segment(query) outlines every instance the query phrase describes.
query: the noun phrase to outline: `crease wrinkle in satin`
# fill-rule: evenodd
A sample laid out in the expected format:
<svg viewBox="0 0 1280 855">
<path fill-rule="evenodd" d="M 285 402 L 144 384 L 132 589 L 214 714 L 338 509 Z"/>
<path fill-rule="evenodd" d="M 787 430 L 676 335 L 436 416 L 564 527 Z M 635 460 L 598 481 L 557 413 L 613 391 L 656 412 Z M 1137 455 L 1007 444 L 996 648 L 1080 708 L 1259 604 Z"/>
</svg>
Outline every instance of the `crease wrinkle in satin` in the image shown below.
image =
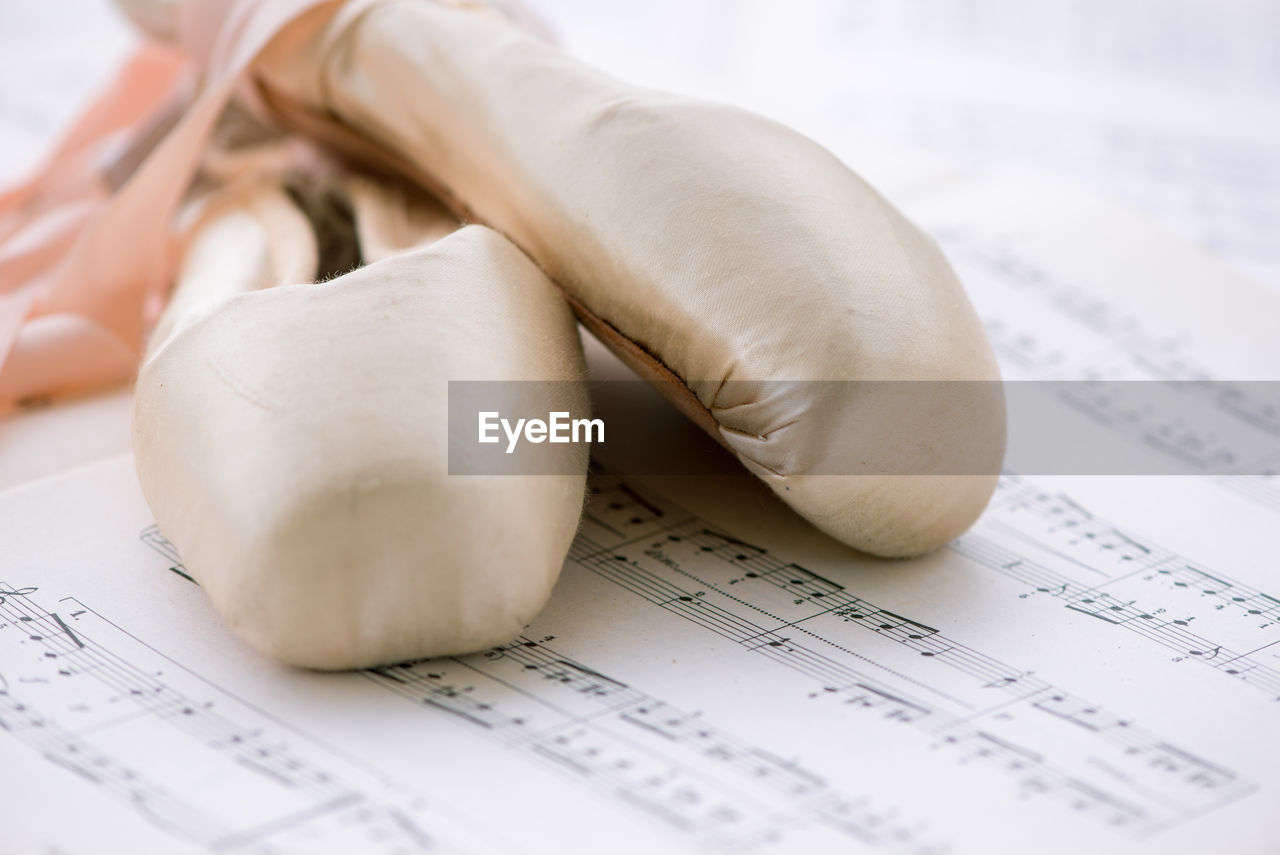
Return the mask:
<svg viewBox="0 0 1280 855">
<path fill-rule="evenodd" d="M 156 313 L 171 279 L 175 262 L 171 223 L 218 118 L 257 54 L 305 13 L 323 8 L 333 13 L 342 5 L 340 0 L 207 0 L 186 4 L 181 29 L 186 63 L 174 52 L 153 45 L 141 47 L 116 77 L 111 88 L 88 108 L 33 179 L 0 195 L 0 413 L 27 399 L 94 388 L 127 379 L 137 367 L 148 317 Z M 202 78 L 200 90 L 181 119 L 116 192 L 108 194 L 100 157 L 113 135 L 139 135 L 149 129 L 159 110 L 194 71 Z M 41 234 L 26 229 L 71 202 L 91 208 L 68 228 L 50 229 L 44 247 L 25 245 L 21 256 L 7 263 L 4 253 L 11 238 L 21 233 L 38 243 Z"/>
</svg>

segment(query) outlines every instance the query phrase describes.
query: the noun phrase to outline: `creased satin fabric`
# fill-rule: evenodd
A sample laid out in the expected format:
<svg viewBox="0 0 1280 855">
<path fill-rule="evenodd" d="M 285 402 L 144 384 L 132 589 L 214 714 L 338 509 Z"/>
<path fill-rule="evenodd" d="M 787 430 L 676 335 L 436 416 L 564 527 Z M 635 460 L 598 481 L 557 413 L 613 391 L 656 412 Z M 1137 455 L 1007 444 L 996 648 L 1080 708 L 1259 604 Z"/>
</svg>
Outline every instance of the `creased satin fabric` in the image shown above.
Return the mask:
<svg viewBox="0 0 1280 855">
<path fill-rule="evenodd" d="M 146 326 L 157 315 L 175 266 L 172 221 L 213 127 L 255 56 L 275 38 L 287 39 L 304 24 L 320 26 L 342 5 L 334 0 L 205 0 L 180 6 L 181 49 L 148 43 L 136 50 L 99 99 L 90 105 L 33 177 L 0 195 L 0 412 L 30 398 L 93 389 L 131 377 L 141 356 Z M 164 130 L 185 102 L 171 129 Z"/>
<path fill-rule="evenodd" d="M 979 320 L 945 258 L 933 243 L 836 157 L 793 130 L 735 108 L 634 88 L 543 44 L 489 4 L 464 0 L 283 0 L 262 4 L 207 0 L 183 5 L 183 47 L 204 75 L 203 91 L 182 119 L 106 205 L 88 215 L 72 250 L 47 281 L 15 289 L 0 331 L 9 354 L 0 374 L 0 401 L 122 378 L 133 369 L 144 322 L 162 294 L 172 255 L 159 246 L 203 142 L 242 72 L 255 56 L 253 99 L 293 132 L 418 182 L 464 219 L 491 226 L 521 249 L 558 285 L 584 324 L 722 443 L 794 509 L 839 540 L 875 554 L 904 557 L 930 551 L 969 527 L 990 498 L 1005 440 L 999 373 Z M 907 418 L 885 417 L 863 381 L 952 382 L 974 393 L 957 406 L 925 396 Z M 978 475 L 952 475 L 934 464 L 950 448 L 991 461 Z M 920 464 L 907 470 L 880 465 L 883 452 L 915 448 Z"/>
<path fill-rule="evenodd" d="M 978 517 L 994 488 L 1004 444 L 1004 412 L 997 365 L 981 324 L 950 264 L 932 241 L 838 158 L 790 128 L 740 109 L 631 86 L 549 47 L 478 4 L 384 0 L 340 33 L 335 27 L 298 55 L 266 51 L 257 70 L 265 96 L 285 122 L 336 147 L 353 137 L 349 150 L 381 146 L 400 168 L 467 216 L 508 236 L 559 285 L 588 329 L 720 442 L 807 520 L 848 544 L 879 555 L 901 557 L 925 553 L 958 535 Z"/>
</svg>

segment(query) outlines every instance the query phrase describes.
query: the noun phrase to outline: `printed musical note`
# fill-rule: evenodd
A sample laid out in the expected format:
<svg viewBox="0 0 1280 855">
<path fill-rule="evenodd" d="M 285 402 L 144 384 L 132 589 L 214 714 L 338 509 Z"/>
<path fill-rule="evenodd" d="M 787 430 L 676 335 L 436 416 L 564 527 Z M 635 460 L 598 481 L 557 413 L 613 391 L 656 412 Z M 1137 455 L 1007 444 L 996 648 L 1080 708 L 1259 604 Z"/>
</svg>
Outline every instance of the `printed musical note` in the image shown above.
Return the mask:
<svg viewBox="0 0 1280 855">
<path fill-rule="evenodd" d="M 34 600 L 38 588 L 1 585 L 0 615 L 13 627 L 36 626 L 36 632 L 0 628 L 0 644 L 7 666 L 21 675 L 19 686 L 0 680 L 0 730 L 26 744 L 50 762 L 99 788 L 166 832 L 215 851 L 246 846 L 289 848 L 303 838 L 322 836 L 336 846 L 346 842 L 368 852 L 419 852 L 455 849 L 467 837 L 452 821 L 429 810 L 410 794 L 365 773 L 319 745 L 280 730 L 274 722 L 170 662 L 75 601 L 67 619 Z M 166 754 L 149 763 L 146 752 L 120 753 L 129 746 L 162 745 Z M 488 844 L 474 839 L 468 847 Z"/>
<path fill-rule="evenodd" d="M 1103 821 L 1137 830 L 1191 815 L 1200 796 L 1184 787 L 1179 773 L 1163 781 L 1155 768 L 1142 767 L 1134 773 L 1150 776 L 1141 789 L 1116 793 L 1114 780 L 1082 780 L 1083 771 L 1057 765 L 1065 734 L 1092 734 L 1091 751 L 1104 752 L 1115 766 L 1132 765 L 1134 755 L 1166 742 L 1121 715 L 1052 686 L 1041 677 L 962 644 L 929 623 L 856 596 L 845 584 L 820 576 L 759 546 L 751 547 L 715 531 L 679 509 L 668 507 L 665 531 L 622 540 L 604 530 L 583 530 L 572 562 L 662 608 L 768 659 L 812 678 L 818 686 L 807 694 L 812 701 L 836 700 L 865 714 L 883 710 L 884 717 L 929 733 L 965 722 L 980 722 L 987 735 L 1000 740 L 999 730 L 1021 722 L 1054 721 L 1069 724 L 1071 731 L 1046 730 L 1045 741 L 1025 750 L 1039 758 L 1034 763 L 1025 755 L 1016 771 L 1019 781 L 1057 782 L 1044 789 L 1067 804 L 1079 803 L 1085 790 L 1099 795 L 1088 803 L 1112 806 L 1091 812 Z M 1039 585 L 1051 596 L 1070 596 L 1076 608 L 1113 624 L 1144 620 L 1134 604 L 1105 593 L 1047 581 Z M 964 676 L 969 682 L 927 676 L 909 661 L 892 655 L 893 648 L 913 654 L 914 661 Z M 872 649 L 855 642 L 849 632 L 869 634 L 889 644 L 882 658 L 869 656 Z M 990 704 L 991 689 L 1012 695 L 1013 703 Z M 608 482 L 597 472 L 597 496 L 608 496 Z M 1235 778 L 1232 799 L 1248 791 L 1248 784 Z M 1024 561 L 1019 572 L 1045 574 Z M 1115 530 L 1116 542 L 1138 543 Z"/>
</svg>

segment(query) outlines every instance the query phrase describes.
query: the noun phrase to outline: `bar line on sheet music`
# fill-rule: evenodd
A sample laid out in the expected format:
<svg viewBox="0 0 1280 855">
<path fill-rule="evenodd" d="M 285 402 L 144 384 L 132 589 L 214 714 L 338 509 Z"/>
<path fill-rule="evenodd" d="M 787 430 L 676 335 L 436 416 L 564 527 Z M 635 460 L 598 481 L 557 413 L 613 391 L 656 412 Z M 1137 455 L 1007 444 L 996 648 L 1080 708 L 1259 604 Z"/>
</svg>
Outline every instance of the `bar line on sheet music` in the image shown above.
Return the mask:
<svg viewBox="0 0 1280 855">
<path fill-rule="evenodd" d="M 991 527 L 1000 529 L 1009 536 L 1047 552 L 1092 573 L 1109 578 L 1105 572 L 1089 565 L 1043 543 L 1033 540 L 1020 531 L 999 520 L 993 520 L 988 523 Z"/>
<path fill-rule="evenodd" d="M 758 638 L 772 634 L 786 629 L 795 627 L 800 623 L 822 615 L 828 614 L 841 607 L 839 606 L 834 606 L 830 608 L 814 614 L 805 616 L 773 628 L 763 630 L 743 639 L 740 643 L 744 645 Z"/>
<path fill-rule="evenodd" d="M 1238 654 L 1220 663 L 1216 663 L 1218 667 L 1222 667 L 1239 659 L 1248 657 L 1262 650 L 1280 643 L 1280 638 L 1249 651 Z"/>
<path fill-rule="evenodd" d="M 821 641 L 849 655 L 916 685 L 963 708 L 973 709 L 973 705 L 937 688 L 887 666 L 853 650 L 840 645 L 799 625 L 805 620 L 832 612 L 841 607 L 838 603 L 832 608 L 793 622 L 754 634 L 753 638 L 788 627 L 792 627 L 816 640 Z M 730 593 L 722 587 L 699 578 L 683 568 L 673 566 L 672 571 L 695 582 L 704 588 L 715 591 L 721 595 L 781 623 L 784 619 Z"/>
<path fill-rule="evenodd" d="M 66 596 L 57 601 L 75 603 L 84 613 L 88 613 L 135 642 L 148 649 L 151 653 L 190 675 L 198 681 L 224 695 L 236 703 L 273 722 L 276 726 L 316 745 L 369 774 L 381 774 L 378 767 L 356 754 L 348 752 L 339 746 L 324 740 L 271 712 L 240 694 L 225 688 L 202 674 L 194 671 L 171 656 L 148 643 L 119 624 L 87 605 L 76 596 Z"/>
<path fill-rule="evenodd" d="M 1140 566 L 1129 572 L 1112 578 L 1085 590 L 1081 593 L 1087 593 L 1091 591 L 1096 591 L 1100 592 L 1103 588 L 1129 579 L 1134 576 L 1150 572 L 1160 565 L 1157 564 L 1148 566 Z"/>
<path fill-rule="evenodd" d="M 1026 702 L 1038 695 L 1054 690 L 1052 685 L 1038 687 L 1019 695 L 1012 695 L 997 703 L 989 706 L 976 709 L 970 713 L 964 715 L 956 716 L 949 721 L 944 721 L 932 731 L 936 734 L 941 734 L 993 714 L 1006 707 Z"/>
<path fill-rule="evenodd" d="M 587 716 L 578 715 L 540 696 L 528 695 L 530 699 L 567 718 L 573 724 L 585 723 L 598 714 L 607 713 L 613 710 L 607 704 L 597 713 Z M 521 688 L 503 678 L 477 668 L 457 657 L 449 657 L 449 661 L 485 677 L 516 692 L 524 693 Z M 523 734 L 521 738 L 534 738 L 542 734 L 535 731 Z M 564 725 L 556 725 L 557 728 Z"/>
<path fill-rule="evenodd" d="M 801 626 L 796 626 L 795 629 L 808 635 L 816 640 L 824 642 L 846 654 L 920 687 L 935 695 L 946 699 L 959 707 L 972 710 L 975 706 L 950 694 L 876 661 L 855 651 L 840 645 Z"/>
</svg>

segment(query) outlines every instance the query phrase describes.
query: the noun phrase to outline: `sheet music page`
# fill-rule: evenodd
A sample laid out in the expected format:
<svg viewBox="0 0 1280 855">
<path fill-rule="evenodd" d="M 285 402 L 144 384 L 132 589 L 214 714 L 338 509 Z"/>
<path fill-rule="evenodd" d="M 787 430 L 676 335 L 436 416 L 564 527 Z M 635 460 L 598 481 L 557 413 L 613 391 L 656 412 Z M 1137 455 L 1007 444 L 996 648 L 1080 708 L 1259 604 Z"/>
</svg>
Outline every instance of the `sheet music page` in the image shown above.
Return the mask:
<svg viewBox="0 0 1280 855">
<path fill-rule="evenodd" d="M 1280 494 L 1276 476 L 1055 477 L 1010 473 L 978 526 L 938 554 L 908 563 L 868 559 L 814 532 L 760 486 L 736 477 L 619 479 L 600 467 L 585 520 L 550 606 L 514 643 L 481 654 L 333 676 L 289 670 L 249 652 L 216 617 L 142 502 L 128 456 L 102 457 L 127 447 L 127 393 L 25 414 L 0 429 L 0 698 L 0 852 L 90 855 L 104 849 L 144 853 L 664 852 L 1115 853 L 1269 853 L 1279 827 L 1280 580 L 1273 567 Z M 1277 379 L 1276 297 L 1218 261 L 1111 205 L 1023 176 L 975 183 L 961 171 L 877 152 L 875 144 L 912 145 L 973 168 L 1018 165 L 1053 170 L 1145 210 L 1273 286 L 1280 280 L 1274 6 L 1262 3 L 1121 3 L 979 4 L 980 27 L 969 3 L 661 2 L 633 7 L 627 26 L 583 0 L 547 0 L 542 4 L 577 53 L 636 80 L 738 101 L 793 123 L 834 147 L 941 242 L 973 296 L 1009 379 Z M 105 6 L 79 5 L 73 22 L 60 7 L 22 7 L 26 25 L 1 34 L 0 176 L 15 177 L 129 40 Z M 1213 447 L 1196 424 L 1169 424 L 1156 412 L 1116 430 L 1175 437 L 1181 450 Z M 1225 411 L 1265 432 L 1277 430 L 1276 402 L 1227 398 Z M 1105 36 L 1137 21 L 1150 35 L 1137 54 Z M 707 442 L 677 419 L 672 445 Z M 688 27 L 662 28 L 663 11 L 679 7 Z M 75 33 L 54 46 L 30 33 Z"/>
<path fill-rule="evenodd" d="M 1069 178 L 1090 191 L 1136 207 L 1273 286 L 1280 289 L 1280 54 L 1275 45 L 1280 9 L 1266 0 L 1152 2 L 1148 0 L 846 0 L 704 0 L 695 4 L 664 0 L 621 10 L 586 0 L 543 0 L 542 6 L 573 50 L 625 78 L 744 104 L 838 146 L 851 139 L 885 148 L 911 147 L 979 171 L 1019 166 Z"/>
<path fill-rule="evenodd" d="M 617 478 L 598 468 L 585 518 L 549 608 L 514 643 L 479 654 L 336 675 L 289 670 L 249 652 L 218 620 L 146 510 L 126 455 L 0 495 L 0 539 L 6 546 L 0 593 L 0 814 L 12 852 L 94 853 L 104 836 L 135 852 L 652 851 L 974 853 L 994 852 L 1267 853 L 1279 828 L 1280 742 L 1274 735 L 1280 679 L 1280 586 L 1273 569 L 1278 493 L 1266 477 L 1094 478 L 1008 475 L 978 526 L 938 554 L 906 563 L 868 559 L 813 531 L 760 486 L 738 477 Z M 1277 299 L 1210 258 L 1111 208 L 1048 185 L 1022 181 L 947 184 L 935 194 L 905 193 L 907 210 L 939 238 L 970 288 L 1010 378 L 1212 376 L 1228 380 L 1268 378 L 1280 365 L 1271 331 Z M 1233 411 L 1266 422 L 1269 403 L 1232 401 Z"/>
</svg>

